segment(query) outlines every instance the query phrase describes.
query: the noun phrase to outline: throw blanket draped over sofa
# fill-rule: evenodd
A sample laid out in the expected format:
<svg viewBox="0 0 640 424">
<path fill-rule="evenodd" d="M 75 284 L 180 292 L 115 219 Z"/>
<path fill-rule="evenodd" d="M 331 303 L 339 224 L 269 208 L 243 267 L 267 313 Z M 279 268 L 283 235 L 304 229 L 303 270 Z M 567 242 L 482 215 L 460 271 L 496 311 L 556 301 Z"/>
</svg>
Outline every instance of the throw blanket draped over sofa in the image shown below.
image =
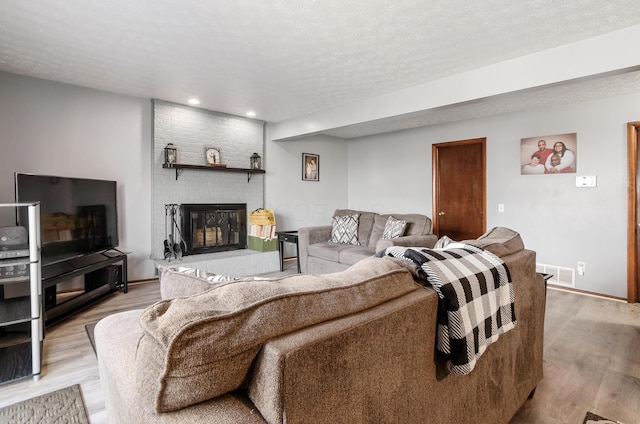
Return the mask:
<svg viewBox="0 0 640 424">
<path fill-rule="evenodd" d="M 494 229 L 479 239 L 465 242 L 487 249 L 505 262 L 511 276 L 517 325 L 486 348 L 471 372 L 465 375 L 450 373 L 435 351 L 439 293 L 416 282 L 417 264 L 393 257 L 369 257 L 341 272 L 318 275 L 301 274 L 266 280 L 212 281 L 198 274 L 163 268 L 160 282 L 165 299 L 145 309 L 113 314 L 99 321 L 95 328 L 96 349 L 108 423 L 213 423 L 217 424 L 274 423 L 508 423 L 542 378 L 542 363 L 545 293 L 544 280 L 535 270 L 535 252 L 525 249 L 518 234 L 508 229 Z"/>
<path fill-rule="evenodd" d="M 463 243 L 452 243 L 441 249 L 424 249 L 400 247 L 392 247 L 385 250 L 386 255 L 409 261 L 416 265 L 418 281 L 428 283 L 438 294 L 440 301 L 437 346 L 438 352 L 448 360 L 448 367 L 454 374 L 469 374 L 474 368 L 477 361 L 490 344 L 498 340 L 499 336 L 515 327 L 516 323 L 513 288 L 508 268 L 502 260 L 484 249 Z"/>
</svg>

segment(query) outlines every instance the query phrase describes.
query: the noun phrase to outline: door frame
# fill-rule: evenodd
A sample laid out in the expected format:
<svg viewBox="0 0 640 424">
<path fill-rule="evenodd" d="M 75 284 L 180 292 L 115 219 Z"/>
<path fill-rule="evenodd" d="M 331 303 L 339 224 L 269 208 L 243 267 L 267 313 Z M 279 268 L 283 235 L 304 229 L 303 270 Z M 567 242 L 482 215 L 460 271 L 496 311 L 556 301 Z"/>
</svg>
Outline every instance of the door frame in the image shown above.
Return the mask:
<svg viewBox="0 0 640 424">
<path fill-rule="evenodd" d="M 486 174 L 486 137 L 480 138 L 447 142 L 437 143 L 432 144 L 432 232 L 440 238 L 439 229 L 439 220 L 438 216 L 439 204 L 439 190 L 438 177 L 439 173 L 438 164 L 438 149 L 441 147 L 450 147 L 458 145 L 473 144 L 482 144 L 482 178 L 484 182 L 482 196 L 482 232 L 486 232 L 486 207 L 487 203 L 486 196 L 487 185 Z"/>
<path fill-rule="evenodd" d="M 638 242 L 638 238 L 637 234 L 639 225 L 638 220 L 637 208 L 638 172 L 638 154 L 639 148 L 638 144 L 639 140 L 637 135 L 640 130 L 640 122 L 631 122 L 627 124 L 628 142 L 628 229 L 627 266 L 628 302 L 633 303 L 638 302 L 638 272 L 637 268 Z"/>
</svg>

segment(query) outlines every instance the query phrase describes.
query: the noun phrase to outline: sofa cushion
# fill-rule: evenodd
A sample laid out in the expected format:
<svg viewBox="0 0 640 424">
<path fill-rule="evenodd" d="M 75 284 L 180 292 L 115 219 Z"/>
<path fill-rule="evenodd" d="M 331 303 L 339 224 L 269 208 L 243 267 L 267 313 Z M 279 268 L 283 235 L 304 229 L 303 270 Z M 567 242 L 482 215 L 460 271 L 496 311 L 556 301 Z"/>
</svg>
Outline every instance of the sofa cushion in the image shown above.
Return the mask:
<svg viewBox="0 0 640 424">
<path fill-rule="evenodd" d="M 391 216 L 387 220 L 383 233 L 382 239 L 390 239 L 399 237 L 403 235 L 406 227 L 407 223 L 406 221 L 397 219 Z"/>
<path fill-rule="evenodd" d="M 362 244 L 358 240 L 359 214 L 352 214 L 354 215 L 336 216 L 333 217 L 332 226 L 331 237 L 329 241 L 333 243 L 356 245 Z"/>
<path fill-rule="evenodd" d="M 210 399 L 240 387 L 249 374 L 252 363 L 262 344 L 269 339 L 322 322 L 362 311 L 415 290 L 418 288 L 406 268 L 389 258 L 368 258 L 342 272 L 322 275 L 309 275 L 301 274 L 267 281 L 242 281 L 214 288 L 197 295 L 160 301 L 146 309 L 139 318 L 144 334 L 139 342 L 136 357 L 136 390 L 145 409 L 156 412 L 168 412 Z"/>
<path fill-rule="evenodd" d="M 376 253 L 374 248 L 366 246 L 358 246 L 356 247 L 352 247 L 348 249 L 345 249 L 339 252 L 338 262 L 347 265 L 352 265 L 362 260 L 372 256 Z"/>
<path fill-rule="evenodd" d="M 339 262 L 340 253 L 345 250 L 349 250 L 357 247 L 356 246 L 350 245 L 326 242 L 309 245 L 308 250 L 308 255 L 311 257 L 316 257 L 325 260 L 333 262 Z"/>
<path fill-rule="evenodd" d="M 494 227 L 478 238 L 474 240 L 468 240 L 464 242 L 487 250 L 499 257 L 515 253 L 524 249 L 524 245 L 519 233 L 505 227 Z"/>
</svg>

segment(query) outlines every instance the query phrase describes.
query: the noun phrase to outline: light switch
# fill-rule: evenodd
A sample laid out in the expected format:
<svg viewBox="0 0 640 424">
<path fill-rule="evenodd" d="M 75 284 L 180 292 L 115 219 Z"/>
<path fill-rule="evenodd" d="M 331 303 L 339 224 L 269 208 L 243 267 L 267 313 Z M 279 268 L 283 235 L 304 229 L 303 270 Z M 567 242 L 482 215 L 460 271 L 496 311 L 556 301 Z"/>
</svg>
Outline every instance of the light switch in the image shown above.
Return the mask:
<svg viewBox="0 0 640 424">
<path fill-rule="evenodd" d="M 505 211 L 505 207 L 504 204 L 498 204 L 498 212 L 503 212 Z"/>
<path fill-rule="evenodd" d="M 576 176 L 576 187 L 596 187 L 597 178 L 594 174 L 594 176 Z"/>
</svg>

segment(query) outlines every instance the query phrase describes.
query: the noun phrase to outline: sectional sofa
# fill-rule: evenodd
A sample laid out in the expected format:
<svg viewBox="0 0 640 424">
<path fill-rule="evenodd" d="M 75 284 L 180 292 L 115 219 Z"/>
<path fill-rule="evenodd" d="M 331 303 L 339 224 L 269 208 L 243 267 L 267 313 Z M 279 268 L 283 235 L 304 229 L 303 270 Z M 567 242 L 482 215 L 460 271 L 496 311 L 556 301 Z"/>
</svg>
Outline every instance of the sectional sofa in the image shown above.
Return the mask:
<svg viewBox="0 0 640 424">
<path fill-rule="evenodd" d="M 535 389 L 542 376 L 545 288 L 543 279 L 535 270 L 535 252 L 525 249 L 518 234 L 506 229 L 496 229 L 471 242 L 502 258 L 511 276 L 517 325 L 486 348 L 471 372 L 465 375 L 452 374 L 435 349 L 439 296 L 433 289 L 417 283 L 415 266 L 406 261 L 388 256 L 366 258 L 342 272 L 320 275 L 297 275 L 274 279 L 220 280 L 168 268 L 162 269 L 161 282 L 174 297 L 162 300 L 146 309 L 118 313 L 102 319 L 95 328 L 96 346 L 108 423 L 467 423 L 507 423 Z M 205 289 L 193 295 L 193 285 Z"/>
</svg>

